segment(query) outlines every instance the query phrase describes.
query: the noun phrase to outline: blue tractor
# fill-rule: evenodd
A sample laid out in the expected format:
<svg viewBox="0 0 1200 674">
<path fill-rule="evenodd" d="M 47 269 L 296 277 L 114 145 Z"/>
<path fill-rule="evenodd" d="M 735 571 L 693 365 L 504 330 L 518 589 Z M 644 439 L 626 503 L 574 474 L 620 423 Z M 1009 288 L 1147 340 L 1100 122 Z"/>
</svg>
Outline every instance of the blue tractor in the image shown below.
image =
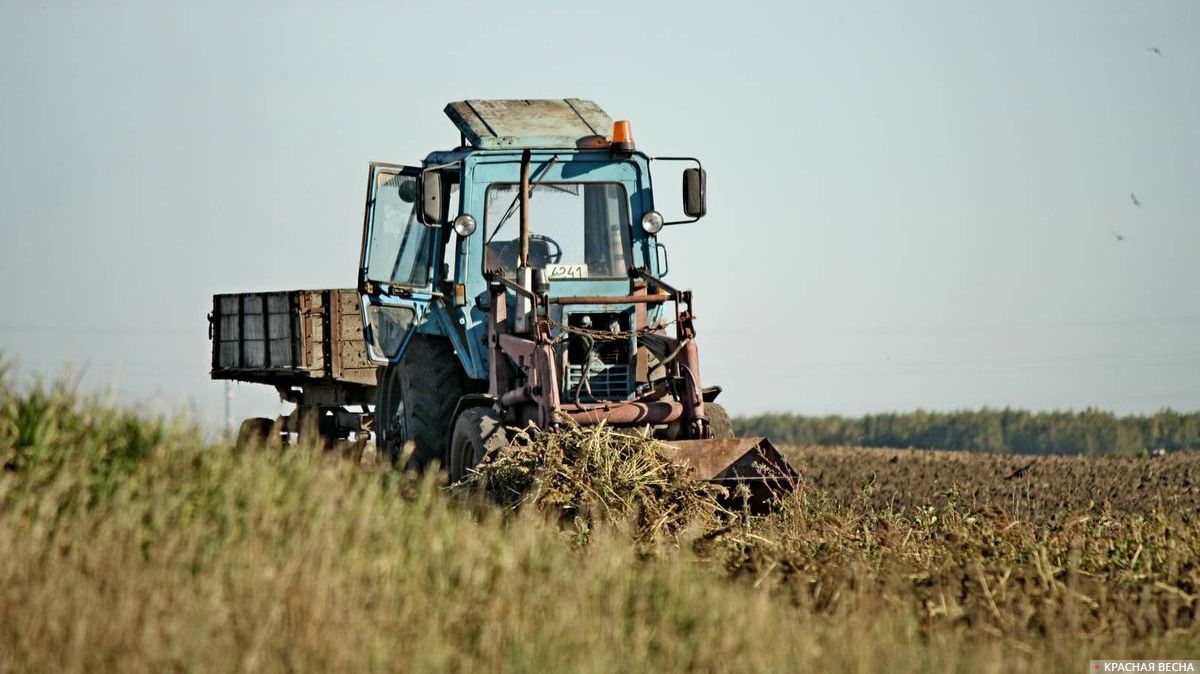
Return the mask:
<svg viewBox="0 0 1200 674">
<path fill-rule="evenodd" d="M 570 423 L 652 428 L 701 479 L 767 487 L 763 466 L 779 472 L 773 479 L 792 480 L 795 475 L 766 439 L 734 440 L 728 417 L 714 402 L 721 389 L 702 385 L 691 293 L 666 283 L 666 250 L 657 237 L 664 226 L 699 220 L 706 211 L 705 172 L 696 158 L 652 158 L 635 149 L 628 122 L 615 122 L 591 100 L 468 100 L 449 104 L 444 110 L 462 134 L 459 148 L 430 154 L 420 166 L 371 165 L 359 279 L 367 353 L 379 365 L 374 424 L 379 449 L 395 461 L 411 441 L 411 461 L 417 468 L 440 461 L 454 481 L 507 442 L 505 428 L 533 425 L 550 432 Z M 668 223 L 655 208 L 651 163 L 686 162 L 682 175 L 683 220 Z"/>
</svg>

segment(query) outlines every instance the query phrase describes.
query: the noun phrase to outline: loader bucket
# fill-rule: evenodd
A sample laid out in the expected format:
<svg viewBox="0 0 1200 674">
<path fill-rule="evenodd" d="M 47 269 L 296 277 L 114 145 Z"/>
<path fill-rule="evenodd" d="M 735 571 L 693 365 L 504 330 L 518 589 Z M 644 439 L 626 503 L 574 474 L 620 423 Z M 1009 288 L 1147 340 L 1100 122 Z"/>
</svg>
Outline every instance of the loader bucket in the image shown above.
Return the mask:
<svg viewBox="0 0 1200 674">
<path fill-rule="evenodd" d="M 798 475 L 766 437 L 721 439 L 672 441 L 664 452 L 668 459 L 688 466 L 693 479 L 706 481 L 725 487 L 729 495 L 728 500 L 731 505 L 741 505 L 745 498 L 752 510 L 758 511 L 766 508 L 770 501 L 796 489 Z"/>
</svg>

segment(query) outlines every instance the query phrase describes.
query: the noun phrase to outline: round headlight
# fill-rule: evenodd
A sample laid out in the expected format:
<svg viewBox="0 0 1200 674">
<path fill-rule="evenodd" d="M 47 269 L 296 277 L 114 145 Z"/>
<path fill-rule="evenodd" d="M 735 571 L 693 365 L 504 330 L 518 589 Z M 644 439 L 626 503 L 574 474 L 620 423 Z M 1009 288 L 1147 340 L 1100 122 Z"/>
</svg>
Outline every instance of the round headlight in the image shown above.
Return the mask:
<svg viewBox="0 0 1200 674">
<path fill-rule="evenodd" d="M 650 211 L 645 214 L 642 219 L 642 227 L 647 233 L 656 234 L 663 228 L 664 222 L 663 216 L 659 213 L 655 211 Z"/>
<path fill-rule="evenodd" d="M 472 234 L 476 228 L 476 220 L 469 214 L 462 214 L 453 220 L 453 227 L 456 233 L 461 237 L 466 237 Z"/>
</svg>

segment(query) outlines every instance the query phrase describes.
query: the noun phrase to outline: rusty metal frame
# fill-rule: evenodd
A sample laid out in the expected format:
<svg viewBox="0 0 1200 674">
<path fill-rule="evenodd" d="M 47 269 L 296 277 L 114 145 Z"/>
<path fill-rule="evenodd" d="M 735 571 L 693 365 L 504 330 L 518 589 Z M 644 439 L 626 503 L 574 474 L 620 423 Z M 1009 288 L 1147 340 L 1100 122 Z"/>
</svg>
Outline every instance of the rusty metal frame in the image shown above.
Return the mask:
<svg viewBox="0 0 1200 674">
<path fill-rule="evenodd" d="M 712 436 L 704 411 L 704 392 L 693 320 L 691 292 L 677 290 L 648 273 L 643 272 L 646 282 L 632 281 L 632 294 L 616 297 L 542 298 L 498 274 L 492 276 L 489 286 L 490 302 L 489 345 L 492 350 L 489 375 L 489 393 L 505 409 L 515 410 L 532 403 L 536 408 L 536 419 L 518 418 L 518 423 L 534 420 L 541 428 L 552 429 L 564 421 L 588 425 L 605 421 L 617 426 L 654 425 L 682 422 L 685 436 L 691 439 L 705 439 Z M 681 384 L 673 390 L 678 400 L 636 400 L 589 404 L 564 403 L 560 397 L 557 362 L 551 332 L 553 325 L 545 313 L 551 304 L 624 304 L 642 308 L 640 317 L 635 314 L 635 327 L 644 327 L 646 305 L 668 301 L 675 303 L 677 339 L 680 345 L 678 355 L 666 364 L 670 379 Z M 534 327 L 532 336 L 514 335 L 508 330 L 506 292 L 510 288 L 533 299 Z M 525 384 L 518 388 L 510 381 L 509 362 L 523 373 Z M 667 292 L 648 293 L 648 285 L 656 285 Z"/>
<path fill-rule="evenodd" d="M 655 304 L 668 302 L 674 299 L 671 295 L 663 293 L 654 293 L 656 294 L 613 296 L 569 296 L 548 298 L 548 303 L 561 305 L 582 304 L 607 305 L 626 304 Z"/>
<path fill-rule="evenodd" d="M 641 402 L 635 401 L 619 402 L 590 405 L 581 405 L 566 403 L 561 406 L 559 411 L 562 416 L 582 425 L 594 425 L 602 421 L 615 426 L 634 426 L 666 424 L 681 420 L 684 410 L 683 405 L 676 401 L 649 401 Z"/>
</svg>

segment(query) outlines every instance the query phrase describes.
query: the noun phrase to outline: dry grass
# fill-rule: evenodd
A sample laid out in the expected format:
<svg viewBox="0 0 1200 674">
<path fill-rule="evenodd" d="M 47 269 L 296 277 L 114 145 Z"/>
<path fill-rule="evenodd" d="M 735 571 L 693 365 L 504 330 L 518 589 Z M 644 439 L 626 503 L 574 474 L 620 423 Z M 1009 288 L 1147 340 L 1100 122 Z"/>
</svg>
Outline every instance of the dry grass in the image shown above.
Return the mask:
<svg viewBox="0 0 1200 674">
<path fill-rule="evenodd" d="M 646 530 L 639 516 L 672 501 L 669 484 L 634 480 L 614 463 L 611 474 L 643 495 L 630 502 L 622 489 L 590 493 L 580 501 L 536 500 L 515 512 L 455 496 L 430 480 L 366 471 L 295 449 L 241 455 L 202 443 L 194 430 L 77 400 L 68 389 L 22 392 L 0 387 L 0 671 L 476 671 L 798 671 L 1079 671 L 1089 657 L 1194 657 L 1200 648 L 1196 626 L 1200 533 L 1162 510 L 1077 520 L 1053 529 L 957 505 L 889 510 L 874 507 L 863 497 L 810 490 L 769 518 L 723 517 L 674 524 L 649 547 L 629 544 Z M 575 503 L 588 503 L 586 542 L 578 534 Z M 556 477 L 538 474 L 530 484 L 555 484 Z"/>
</svg>

